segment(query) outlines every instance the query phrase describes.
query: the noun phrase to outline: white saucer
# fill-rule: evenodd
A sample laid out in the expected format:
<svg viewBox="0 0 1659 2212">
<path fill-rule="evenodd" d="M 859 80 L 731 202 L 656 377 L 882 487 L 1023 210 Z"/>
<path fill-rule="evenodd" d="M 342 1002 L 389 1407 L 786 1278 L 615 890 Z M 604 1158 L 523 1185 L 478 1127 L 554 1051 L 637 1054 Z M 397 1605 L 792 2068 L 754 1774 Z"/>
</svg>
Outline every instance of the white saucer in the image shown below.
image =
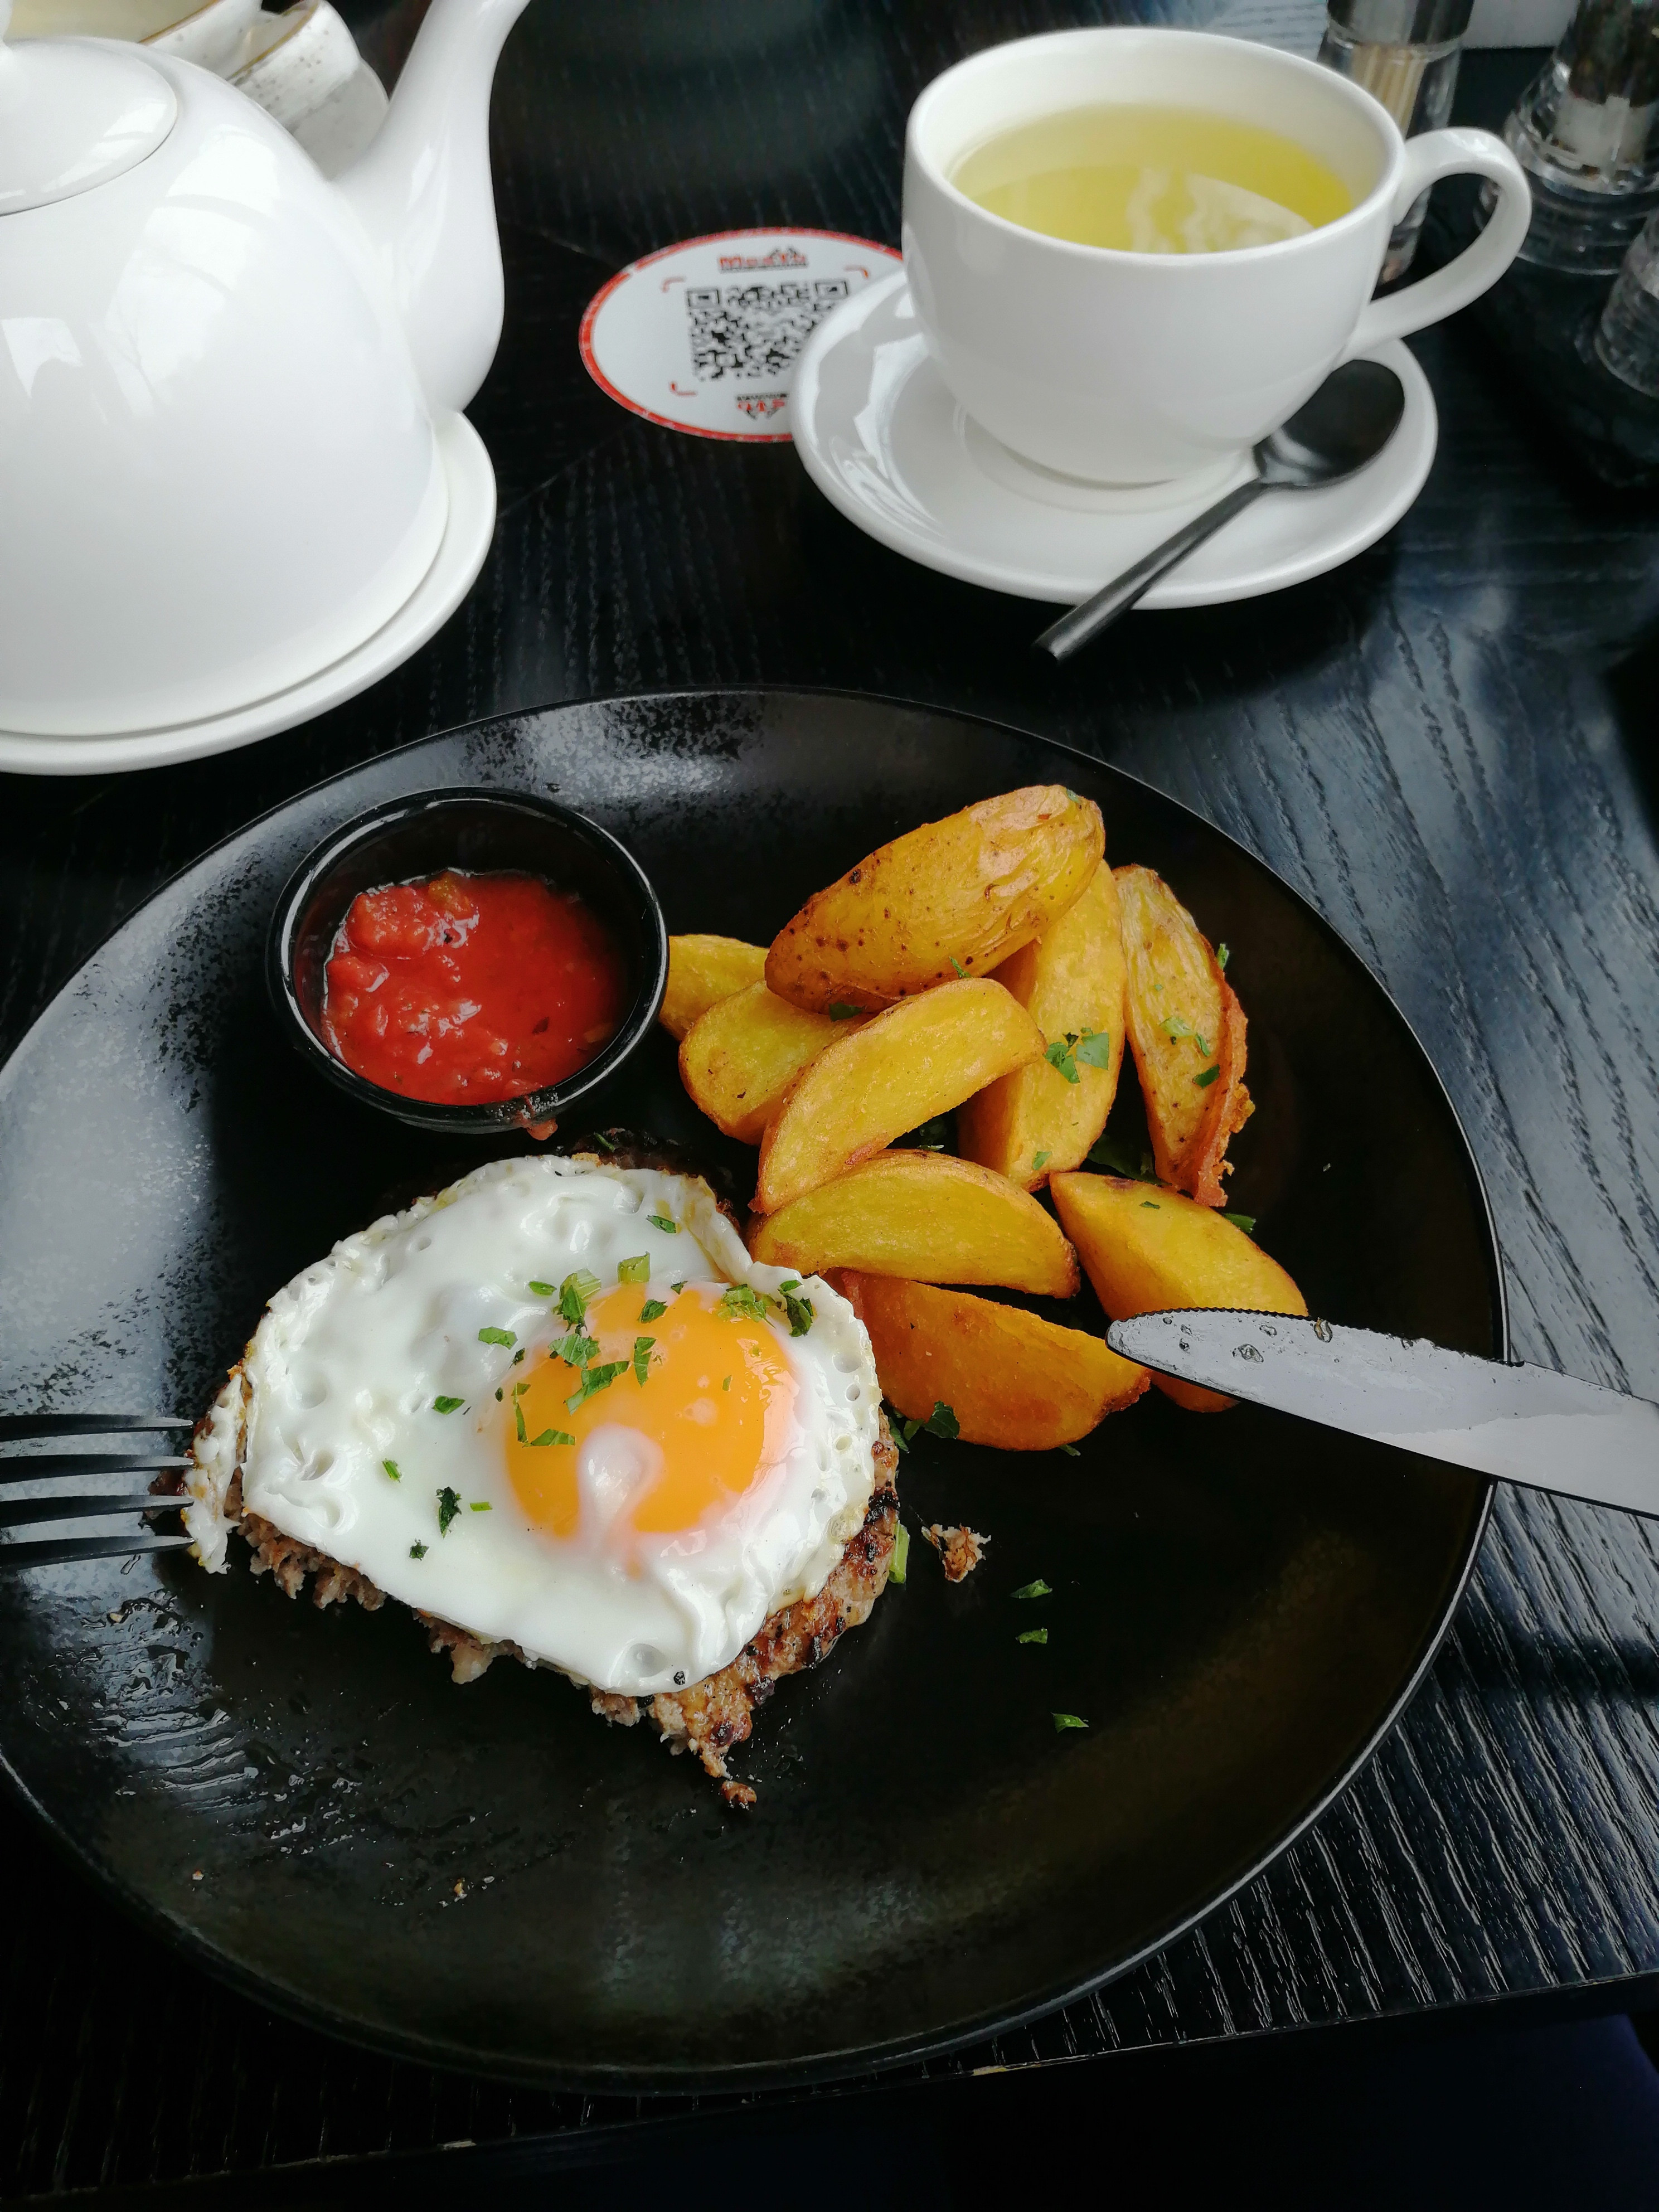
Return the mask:
<svg viewBox="0 0 1659 2212">
<path fill-rule="evenodd" d="M 65 738 L 0 730 L 0 770 L 42 775 L 100 774 L 178 763 L 234 749 L 302 723 L 356 696 L 404 663 L 441 627 L 467 593 L 483 564 L 492 540 L 497 508 L 494 469 L 482 439 L 465 416 L 456 414 L 437 426 L 439 448 L 448 481 L 450 513 L 438 551 L 422 584 L 393 617 L 362 645 L 330 666 L 256 703 L 196 722 L 111 736 Z"/>
<path fill-rule="evenodd" d="M 1251 471 L 1248 456 L 1176 485 L 1115 489 L 1057 476 L 1018 457 L 973 422 L 948 392 L 929 356 L 902 270 L 856 293 L 817 327 L 799 357 L 788 406 L 794 446 L 815 484 L 848 520 L 891 549 L 956 578 L 1032 599 L 1073 604 L 1088 596 Z M 1322 489 L 1263 498 L 1194 553 L 1139 604 L 1147 609 L 1192 608 L 1273 592 L 1327 572 L 1370 546 L 1407 510 L 1423 485 L 1436 452 L 1438 423 L 1431 389 L 1413 356 L 1397 340 L 1374 355 L 1400 374 L 1407 395 L 1403 420 L 1382 454 L 1348 481 Z"/>
</svg>

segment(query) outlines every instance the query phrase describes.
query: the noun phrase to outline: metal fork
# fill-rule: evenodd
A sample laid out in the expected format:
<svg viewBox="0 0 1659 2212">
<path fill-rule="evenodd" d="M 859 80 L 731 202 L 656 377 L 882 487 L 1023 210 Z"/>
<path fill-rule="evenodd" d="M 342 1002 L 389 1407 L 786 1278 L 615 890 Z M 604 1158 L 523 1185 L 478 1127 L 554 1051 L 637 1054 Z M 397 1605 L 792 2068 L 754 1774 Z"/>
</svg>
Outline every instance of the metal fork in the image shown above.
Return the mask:
<svg viewBox="0 0 1659 2212">
<path fill-rule="evenodd" d="M 144 1520 L 128 1533 L 109 1532 L 76 1537 L 15 1533 L 35 1527 L 95 1517 L 112 1519 L 178 1510 L 190 1502 L 187 1497 L 131 1490 L 114 1494 L 61 1486 L 72 1476 L 149 1476 L 185 1469 L 186 1457 L 115 1452 L 21 1451 L 9 1447 L 32 1442 L 103 1436 L 188 1435 L 195 1425 L 186 1419 L 145 1414 L 0 1414 L 0 1571 L 109 1556 L 168 1551 L 189 1545 L 187 1534 L 162 1532 Z M 12 1494 L 13 1486 L 60 1486 L 25 1496 Z"/>
</svg>

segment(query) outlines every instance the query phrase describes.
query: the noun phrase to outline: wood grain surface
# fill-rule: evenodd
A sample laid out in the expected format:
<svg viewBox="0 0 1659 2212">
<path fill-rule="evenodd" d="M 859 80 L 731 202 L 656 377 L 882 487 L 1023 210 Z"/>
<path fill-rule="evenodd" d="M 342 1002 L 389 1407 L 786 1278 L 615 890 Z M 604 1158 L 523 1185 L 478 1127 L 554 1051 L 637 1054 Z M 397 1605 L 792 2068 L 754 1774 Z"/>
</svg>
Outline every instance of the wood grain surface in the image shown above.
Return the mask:
<svg viewBox="0 0 1659 2212">
<path fill-rule="evenodd" d="M 1441 408 L 1441 452 L 1420 502 L 1383 544 L 1328 580 L 1230 609 L 1137 617 L 1063 672 L 1028 656 L 1045 611 L 931 575 L 868 542 L 817 498 L 789 447 L 719 446 L 646 424 L 606 401 L 576 361 L 575 323 L 602 278 L 633 255 L 699 230 L 789 219 L 896 241 L 902 118 L 916 87 L 958 53 L 1030 28 L 1112 13 L 982 0 L 948 11 L 904 0 L 715 0 L 696 9 L 538 0 L 509 44 L 496 101 L 497 182 L 507 227 L 508 333 L 475 416 L 495 457 L 504 496 L 495 551 L 465 608 L 413 663 L 351 707 L 237 756 L 138 777 L 58 782 L 0 777 L 0 1049 L 8 1048 L 86 953 L 160 882 L 229 830 L 322 775 L 428 730 L 521 705 L 684 683 L 830 684 L 925 699 L 1058 735 L 1170 792 L 1243 840 L 1327 914 L 1406 1010 L 1448 1085 L 1487 1178 L 1520 1356 L 1659 1396 L 1659 763 L 1655 738 L 1659 544 L 1652 507 L 1596 490 L 1557 459 L 1490 361 L 1455 326 L 1416 342 Z M 1616 2006 L 1659 1962 L 1659 1553 L 1645 1524 L 1513 1492 L 1501 1497 L 1472 1585 L 1431 1679 L 1364 1776 L 1272 1870 L 1193 1934 L 1091 2002 L 940 2072 L 1558 1992 Z M 0 2191 L 49 2191 L 580 2127 L 633 2112 L 443 2078 L 346 2051 L 216 1987 L 126 1926 L 9 1811 L 0 1816 L 15 1910 L 0 1940 Z M 344 9 L 388 75 L 412 33 L 416 0 Z M 1471 72 L 1469 95 L 1503 112 L 1511 76 Z"/>
</svg>

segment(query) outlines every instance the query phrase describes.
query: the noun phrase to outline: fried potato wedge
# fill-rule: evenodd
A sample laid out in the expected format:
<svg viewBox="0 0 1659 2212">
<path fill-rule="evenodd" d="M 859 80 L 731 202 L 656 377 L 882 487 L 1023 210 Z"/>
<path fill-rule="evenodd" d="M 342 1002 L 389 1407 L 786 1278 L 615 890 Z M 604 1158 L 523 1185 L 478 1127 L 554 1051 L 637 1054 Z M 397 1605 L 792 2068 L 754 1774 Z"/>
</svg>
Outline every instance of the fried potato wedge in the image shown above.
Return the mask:
<svg viewBox="0 0 1659 2212">
<path fill-rule="evenodd" d="M 809 1013 L 776 997 L 759 981 L 714 1005 L 695 1024 L 680 1044 L 679 1067 L 682 1081 L 693 1101 L 729 1137 L 756 1146 L 792 1082 L 838 1034 L 859 1024 L 838 1024 L 828 1017 Z"/>
<path fill-rule="evenodd" d="M 1049 1191 L 1105 1313 L 1114 1321 L 1146 1312 L 1194 1307 L 1224 1308 L 1306 1316 L 1306 1302 L 1288 1273 L 1224 1216 L 1172 1189 L 1126 1179 L 1073 1172 L 1052 1178 Z M 1193 1411 L 1222 1411 L 1235 1402 L 1224 1395 L 1156 1374 L 1152 1382 L 1179 1404 Z"/>
<path fill-rule="evenodd" d="M 1226 983 L 1214 951 L 1189 914 L 1158 875 L 1141 866 L 1116 870 L 1127 971 L 1127 1022 L 1159 1178 L 1212 1208 L 1226 1203 L 1222 1178 L 1228 1142 L 1254 1109 L 1245 1086 L 1246 1021 L 1238 1000 Z"/>
<path fill-rule="evenodd" d="M 940 1401 L 952 1408 L 962 1439 L 1001 1449 L 1040 1452 L 1078 1441 L 1109 1413 L 1135 1402 L 1151 1383 L 1149 1370 L 1114 1353 L 1101 1338 L 1053 1323 L 1028 1312 L 969 1294 L 911 1281 L 842 1271 L 836 1279 L 868 1330 L 884 1395 L 907 1418 L 925 1421 Z"/>
<path fill-rule="evenodd" d="M 766 949 L 722 935 L 690 934 L 669 939 L 669 973 L 658 1019 L 677 1040 L 683 1040 L 702 1016 L 715 1005 L 761 980 L 764 973 Z"/>
<path fill-rule="evenodd" d="M 1060 1057 L 1028 1064 L 975 1095 L 957 1114 L 957 1137 L 962 1153 L 1029 1188 L 1039 1188 L 1050 1175 L 1079 1167 L 1104 1128 L 1117 1089 L 1125 1042 L 1125 969 L 1115 878 L 1103 861 L 1080 897 L 1038 939 L 998 967 L 994 978 L 1028 1009 L 1050 1046 L 1074 1042 Z"/>
<path fill-rule="evenodd" d="M 896 1149 L 884 1152 L 835 1182 L 820 1187 L 750 1227 L 750 1250 L 757 1261 L 796 1268 L 803 1276 L 838 1267 L 871 1274 L 1000 1286 L 1054 1297 L 1074 1296 L 1079 1282 L 1076 1257 L 1053 1217 L 1031 1196 L 986 1169 L 945 1154 Z"/>
<path fill-rule="evenodd" d="M 906 834 L 866 858 L 838 882 L 814 896 L 775 939 L 767 956 L 766 980 L 776 993 L 811 1011 L 826 1012 L 837 1002 L 874 1012 L 961 974 L 981 977 L 1050 927 L 1085 890 L 1103 855 L 1104 835 L 1099 808 L 1057 786 L 1028 787 L 986 800 Z"/>
<path fill-rule="evenodd" d="M 1033 1019 L 1002 986 L 988 977 L 950 982 L 900 1003 L 828 1043 L 796 1079 L 763 1136 L 755 1210 L 772 1212 L 887 1147 L 896 1137 L 959 1105 L 988 1082 L 1042 1054 L 1043 1039 Z"/>
</svg>

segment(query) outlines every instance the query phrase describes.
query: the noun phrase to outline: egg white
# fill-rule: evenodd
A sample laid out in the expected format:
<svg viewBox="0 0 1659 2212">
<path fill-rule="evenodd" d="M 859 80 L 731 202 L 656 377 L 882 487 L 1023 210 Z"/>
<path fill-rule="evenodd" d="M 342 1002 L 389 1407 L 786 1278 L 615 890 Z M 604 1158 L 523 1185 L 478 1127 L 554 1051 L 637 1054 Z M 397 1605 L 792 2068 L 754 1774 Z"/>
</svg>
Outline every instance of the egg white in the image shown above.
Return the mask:
<svg viewBox="0 0 1659 2212">
<path fill-rule="evenodd" d="M 807 1334 L 793 1338 L 781 1320 L 766 1323 L 796 1378 L 793 1435 L 781 1463 L 750 1492 L 687 1531 L 635 1545 L 628 1563 L 602 1541 L 605 1502 L 625 1492 L 635 1465 L 624 1418 L 592 1431 L 578 1465 L 583 1515 L 574 1540 L 556 1540 L 526 1516 L 507 1472 L 500 1391 L 526 1370 L 513 1352 L 534 1352 L 566 1326 L 528 1286 L 586 1269 L 610 1290 L 622 1260 L 647 1255 L 652 1273 L 640 1296 L 672 1299 L 673 1284 L 699 1280 L 775 1293 L 791 1271 L 757 1265 L 700 1179 L 544 1156 L 489 1164 L 441 1193 L 348 1237 L 276 1295 L 194 1445 L 186 1521 L 200 1563 L 216 1572 L 227 1566 L 230 1484 L 240 1466 L 242 1510 L 365 1576 L 386 1594 L 487 1642 L 504 1642 L 599 1688 L 642 1696 L 695 1683 L 729 1663 L 774 1610 L 817 1592 L 863 1520 L 873 1489 L 880 1394 L 868 1338 L 849 1304 L 818 1277 L 802 1285 L 815 1316 Z M 457 1492 L 462 1508 L 441 1533 L 438 1492 Z M 479 1341 L 481 1328 L 512 1334 L 512 1347 Z M 439 1397 L 463 1401 L 448 1415 L 433 1409 Z M 673 1234 L 651 1224 L 653 1213 L 678 1224 Z"/>
</svg>

